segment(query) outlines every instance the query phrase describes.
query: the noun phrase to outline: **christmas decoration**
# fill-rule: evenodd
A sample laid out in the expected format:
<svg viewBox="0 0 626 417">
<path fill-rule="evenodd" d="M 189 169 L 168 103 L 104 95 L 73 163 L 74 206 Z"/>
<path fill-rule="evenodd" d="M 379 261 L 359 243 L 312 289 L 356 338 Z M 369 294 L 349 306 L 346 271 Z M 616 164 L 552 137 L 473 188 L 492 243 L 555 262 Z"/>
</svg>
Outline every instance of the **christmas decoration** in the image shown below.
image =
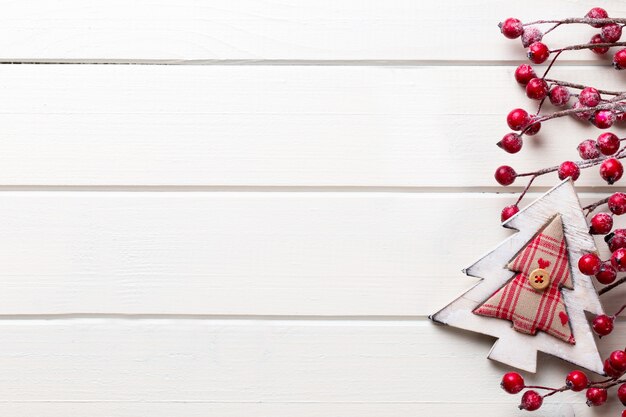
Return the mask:
<svg viewBox="0 0 626 417">
<path fill-rule="evenodd" d="M 505 222 L 503 226 L 519 231 L 464 271 L 469 275 L 484 279 L 449 305 L 430 318 L 437 322 L 494 336 L 499 338 L 489 354 L 489 358 L 535 373 L 537 351 L 545 352 L 599 373 L 603 373 L 603 364 L 597 350 L 591 327 L 585 316 L 585 310 L 597 315 L 603 314 L 598 296 L 589 276 L 572 266 L 572 262 L 587 254 L 595 254 L 596 248 L 572 182 L 568 178 Z"/>
<path fill-rule="evenodd" d="M 519 409 L 531 411 L 541 408 L 546 398 L 565 391 L 584 392 L 588 406 L 604 406 L 614 388 L 619 399 L 626 407 L 626 351 L 615 350 L 601 362 L 590 327 L 599 339 L 616 332 L 615 319 L 626 310 L 626 303 L 613 314 L 603 314 L 598 297 L 616 289 L 626 282 L 626 276 L 618 276 L 626 270 L 626 229 L 614 228 L 615 217 L 626 214 L 626 193 L 616 192 L 581 209 L 571 183 L 595 166 L 598 174 L 609 186 L 619 182 L 625 174 L 621 159 L 626 158 L 626 138 L 604 131 L 594 139 L 584 139 L 575 147 L 581 161 L 561 160 L 555 165 L 528 172 L 517 172 L 512 166 L 502 165 L 496 169 L 494 177 L 500 185 L 509 186 L 525 178 L 529 178 L 516 202 L 503 207 L 500 218 L 505 226 L 520 231 L 466 270 L 468 274 L 483 278 L 480 283 L 431 318 L 435 321 L 499 337 L 488 357 L 522 369 L 536 371 L 536 351 L 546 352 L 608 377 L 598 380 L 578 369 L 569 372 L 562 387 L 528 386 L 517 372 L 506 372 L 500 384 L 508 394 L 521 394 Z M 626 19 L 611 17 L 603 8 L 593 7 L 585 16 L 527 22 L 512 17 L 499 23 L 500 32 L 508 39 L 519 39 L 529 61 L 518 66 L 513 75 L 527 98 L 538 103 L 534 112 L 521 107 L 509 111 L 504 121 L 512 131 L 505 134 L 497 144 L 503 151 L 512 154 L 522 153 L 524 142 L 541 131 L 542 125 L 554 119 L 569 116 L 600 129 L 607 129 L 626 121 L 626 91 L 616 91 L 549 77 L 549 73 L 561 55 L 575 52 L 600 55 L 612 54 L 612 65 L 615 70 L 626 70 L 626 42 L 620 41 Z M 588 42 L 554 48 L 548 47 L 547 35 L 565 25 L 590 27 L 598 29 Z M 519 205 L 536 178 L 553 173 L 565 181 L 520 212 Z M 612 254 L 608 259 L 599 259 L 590 235 L 602 235 Z M 596 315 L 588 323 L 583 310 Z M 594 291 L 591 276 L 602 289 Z M 547 64 L 543 72 L 535 65 Z M 554 240 L 554 246 L 545 244 L 548 239 Z"/>
</svg>

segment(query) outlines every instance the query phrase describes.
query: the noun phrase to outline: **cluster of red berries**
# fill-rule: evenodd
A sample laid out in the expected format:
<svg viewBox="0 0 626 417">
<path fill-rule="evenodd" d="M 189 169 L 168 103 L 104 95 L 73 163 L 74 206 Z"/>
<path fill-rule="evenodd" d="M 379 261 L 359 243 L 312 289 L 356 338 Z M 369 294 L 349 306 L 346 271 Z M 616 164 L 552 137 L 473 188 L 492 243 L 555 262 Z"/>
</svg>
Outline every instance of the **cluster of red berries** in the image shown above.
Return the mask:
<svg viewBox="0 0 626 417">
<path fill-rule="evenodd" d="M 512 131 L 504 135 L 497 145 L 505 151 L 512 154 L 518 153 L 522 149 L 524 136 L 534 136 L 540 131 L 542 122 L 558 117 L 569 115 L 588 122 L 601 129 L 611 128 L 615 122 L 626 121 L 626 101 L 622 97 L 626 95 L 546 78 L 549 68 L 542 77 L 538 77 L 533 67 L 527 63 L 517 67 L 514 74 L 516 81 L 524 87 L 527 97 L 541 102 L 539 110 L 547 99 L 554 107 L 570 107 L 566 110 L 542 117 L 539 112 L 532 114 L 521 108 L 512 109 L 505 120 Z M 626 147 L 620 148 L 622 139 L 613 133 L 606 132 L 599 135 L 596 140 L 588 139 L 578 144 L 578 153 L 582 160 L 577 162 L 568 160 L 557 166 L 534 172 L 519 174 L 510 166 L 504 165 L 497 168 L 494 175 L 497 182 L 504 186 L 512 185 L 519 176 L 534 177 L 555 171 L 561 180 L 571 178 L 574 182 L 580 177 L 581 169 L 599 165 L 599 175 L 609 184 L 613 184 L 622 178 L 625 169 L 619 159 L 626 157 Z M 622 34 L 622 19 L 610 19 L 606 10 L 595 6 L 582 18 L 567 19 L 558 23 L 553 29 L 561 23 L 583 23 L 600 29 L 600 33 L 594 35 L 590 43 L 551 51 L 543 42 L 544 34 L 535 24 L 525 25 L 518 19 L 508 18 L 499 25 L 502 33 L 508 38 L 513 39 L 520 38 L 524 47 L 528 48 L 528 56 L 533 63 L 540 64 L 546 61 L 552 53 L 556 53 L 552 62 L 563 50 L 574 49 L 589 49 L 596 53 L 607 53 L 611 44 L 618 42 Z M 501 213 L 501 221 L 505 221 L 519 212 L 518 203 L 504 208 Z M 626 68 L 626 48 L 617 52 L 614 59 L 615 67 L 619 69 Z M 581 90 L 576 94 L 572 92 L 572 88 Z M 613 96 L 607 99 L 602 95 Z M 603 45 L 596 48 L 592 45 Z"/>
<path fill-rule="evenodd" d="M 555 51 L 551 51 L 546 44 L 542 42 L 543 38 L 543 32 L 535 26 L 525 26 L 519 19 L 513 18 L 509 18 L 499 24 L 500 29 L 503 35 L 510 39 L 521 38 L 522 44 L 527 49 L 527 55 L 530 61 L 536 64 L 544 63 Z M 589 42 L 590 45 L 598 45 L 597 47 L 591 46 L 588 48 L 596 54 L 603 55 L 609 51 L 611 43 L 619 42 L 622 34 L 622 25 L 612 22 L 604 23 L 589 23 L 590 26 L 600 29 L 600 33 L 594 35 Z M 615 53 L 613 60 L 613 66 L 619 70 L 626 68 L 626 49 L 622 49 Z M 608 13 L 603 9 L 599 7 L 594 7 L 585 16 L 585 18 L 592 19 L 609 19 Z"/>
<path fill-rule="evenodd" d="M 501 382 L 501 386 L 507 393 L 516 394 L 527 388 L 535 388 L 525 391 L 521 398 L 520 409 L 530 411 L 534 411 L 542 407 L 544 398 L 557 392 L 568 391 L 578 392 L 585 391 L 588 406 L 600 406 L 606 403 L 608 396 L 608 389 L 618 385 L 617 394 L 620 401 L 626 406 L 626 382 L 618 379 L 626 372 L 626 352 L 620 350 L 616 350 L 605 360 L 605 372 L 611 377 L 612 381 L 592 382 L 584 372 L 579 370 L 575 370 L 569 373 L 565 379 L 565 385 L 560 388 L 549 388 L 543 387 L 527 386 L 523 378 L 519 373 L 513 372 L 506 373 L 503 377 Z M 549 391 L 547 395 L 542 395 L 534 389 L 544 389 Z M 626 417 L 626 409 L 621 416 Z"/>
<path fill-rule="evenodd" d="M 609 197 L 607 203 L 610 212 L 601 212 L 596 214 L 591 218 L 590 225 L 590 234 L 605 235 L 604 239 L 612 253 L 610 259 L 602 261 L 596 253 L 589 253 L 581 256 L 578 262 L 578 267 L 581 273 L 590 276 L 594 276 L 600 284 L 607 285 L 614 283 L 619 272 L 626 272 L 626 229 L 616 229 L 612 231 L 613 225 L 613 216 L 626 214 L 626 194 L 621 192 L 616 192 Z M 604 315 L 598 315 L 593 322 L 593 328 L 596 333 L 601 336 L 608 335 L 613 329 L 613 324 L 614 318 Z"/>
</svg>

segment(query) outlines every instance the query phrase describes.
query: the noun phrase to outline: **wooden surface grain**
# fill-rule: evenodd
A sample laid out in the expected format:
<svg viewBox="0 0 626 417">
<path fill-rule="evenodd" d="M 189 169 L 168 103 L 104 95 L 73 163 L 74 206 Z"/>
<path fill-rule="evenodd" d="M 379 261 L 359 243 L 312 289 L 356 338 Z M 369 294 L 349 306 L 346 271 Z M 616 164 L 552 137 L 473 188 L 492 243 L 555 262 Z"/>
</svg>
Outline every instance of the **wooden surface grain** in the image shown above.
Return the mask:
<svg viewBox="0 0 626 417">
<path fill-rule="evenodd" d="M 599 132 L 568 119 L 546 124 L 518 155 L 507 155 L 493 145 L 507 132 L 505 114 L 514 107 L 534 108 L 512 77 L 525 52 L 518 41 L 506 41 L 498 32 L 497 23 L 510 15 L 525 19 L 583 15 L 590 6 L 584 1 L 523 2 L 481 1 L 334 1 L 168 0 L 0 2 L 0 62 L 22 65 L 0 65 L 0 304 L 0 409 L 5 415 L 70 416 L 330 416 L 519 416 L 517 399 L 500 391 L 498 378 L 507 369 L 485 359 L 494 339 L 434 325 L 425 318 L 477 282 L 459 271 L 512 233 L 499 227 L 499 213 L 524 183 L 503 190 L 492 179 L 493 169 L 506 162 L 521 172 L 577 158 L 575 145 Z M 566 54 L 553 76 L 610 88 L 623 88 L 624 78 L 591 53 Z M 538 415 L 571 417 L 589 413 L 580 394 L 550 399 Z M 535 384 L 561 385 L 569 364 L 540 355 L 540 374 L 526 377 Z M 584 172 L 578 183 L 585 205 L 612 189 L 601 183 L 595 172 Z M 586 42 L 593 32 L 586 27 L 550 34 L 550 46 L 562 45 L 567 38 Z M 624 2 L 610 0 L 602 3 L 611 15 L 626 15 Z M 600 341 L 603 354 L 626 343 L 619 335 Z M 527 202 L 558 181 L 552 176 L 540 180 Z M 617 415 L 622 407 L 614 401 L 595 416 Z M 605 300 L 608 311 L 624 302 L 613 293 Z M 450 377 L 464 380 L 463 390 L 450 385 Z"/>
</svg>

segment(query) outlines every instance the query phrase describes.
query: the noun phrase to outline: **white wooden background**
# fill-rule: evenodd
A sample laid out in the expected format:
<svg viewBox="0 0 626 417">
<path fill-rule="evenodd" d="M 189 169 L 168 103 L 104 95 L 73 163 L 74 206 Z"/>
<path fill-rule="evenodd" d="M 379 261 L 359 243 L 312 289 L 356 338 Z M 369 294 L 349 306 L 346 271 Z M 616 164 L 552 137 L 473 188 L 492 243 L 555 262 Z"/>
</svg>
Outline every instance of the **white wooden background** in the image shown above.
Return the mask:
<svg viewBox="0 0 626 417">
<path fill-rule="evenodd" d="M 618 0 L 605 1 L 397 0 L 148 0 L 126 1 L 62 0 L 0 1 L 0 62 L 0 76 L 0 414 L 10 416 L 154 416 L 300 416 L 518 416 L 517 399 L 499 390 L 499 376 L 508 369 L 485 359 L 492 342 L 490 338 L 435 326 L 425 318 L 475 282 L 459 270 L 509 234 L 498 224 L 499 210 L 514 200 L 492 181 L 494 167 L 507 162 L 520 171 L 576 158 L 575 144 L 598 133 L 569 120 L 550 122 L 520 155 L 509 156 L 493 145 L 506 132 L 505 113 L 514 106 L 532 106 L 511 76 L 524 54 L 518 41 L 507 41 L 497 32 L 497 22 L 511 15 L 526 19 L 583 15 L 591 6 L 602 5 L 613 15 L 626 16 L 626 4 Z M 624 89 L 625 78 L 585 52 L 565 56 L 553 76 Z M 587 412 L 581 395 L 552 398 L 538 415 L 565 416 Z M 532 382 L 559 385 L 570 366 L 552 358 L 540 357 L 541 373 Z M 607 190 L 591 172 L 578 180 L 585 202 Z M 555 46 L 567 35 L 585 42 L 593 31 L 579 27 L 549 36 Z M 624 334 L 601 341 L 605 353 L 626 343 Z M 614 402 L 596 416 L 617 415 L 621 407 Z M 557 182 L 553 177 L 538 182 L 538 192 Z M 616 296 L 606 302 L 609 310 L 621 302 Z"/>
</svg>

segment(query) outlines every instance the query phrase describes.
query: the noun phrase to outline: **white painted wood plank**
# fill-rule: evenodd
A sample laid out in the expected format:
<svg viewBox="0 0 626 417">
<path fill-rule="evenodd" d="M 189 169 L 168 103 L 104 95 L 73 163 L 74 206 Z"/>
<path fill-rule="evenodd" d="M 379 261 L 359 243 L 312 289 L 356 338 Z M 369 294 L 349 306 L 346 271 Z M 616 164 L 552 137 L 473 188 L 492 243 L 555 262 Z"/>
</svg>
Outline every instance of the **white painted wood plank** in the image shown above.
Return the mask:
<svg viewBox="0 0 626 417">
<path fill-rule="evenodd" d="M 510 156 L 494 145 L 508 130 L 505 120 L 508 110 L 520 106 L 532 109 L 537 105 L 526 98 L 512 78 L 513 67 L 424 67 L 402 68 L 343 67 L 271 67 L 229 66 L 205 67 L 23 65 L 0 67 L 0 91 L 12 100 L 0 101 L 0 185 L 79 185 L 346 186 L 498 187 L 492 173 L 499 164 L 510 164 L 520 172 L 557 164 L 564 159 L 577 159 L 576 144 L 600 131 L 565 118 L 546 124 L 539 136 L 528 141 L 520 154 Z M 611 70 L 588 67 L 557 69 L 555 76 L 619 88 L 620 81 Z M 579 185 L 599 185 L 603 182 L 594 171 L 582 175 Z M 552 186 L 557 181 L 554 175 L 537 183 Z"/>
<path fill-rule="evenodd" d="M 511 233 L 499 226 L 499 210 L 514 200 L 511 196 L 490 194 L 332 193 L 80 192 L 1 192 L 0 197 L 0 288 L 0 314 L 90 313 L 260 315 L 355 315 L 422 316 L 435 312 L 477 281 L 460 272 Z M 618 296 L 608 306 L 622 305 Z M 590 194 L 585 202 L 599 198 Z"/>
<path fill-rule="evenodd" d="M 104 3 L 93 0 L 76 0 L 15 2 L 5 0 L 0 3 L 0 60 L 78 59 L 89 60 L 137 60 L 146 59 L 169 60 L 321 60 L 499 61 L 524 58 L 520 41 L 508 41 L 498 32 L 497 23 L 512 15 L 527 21 L 539 19 L 582 16 L 593 6 L 587 3 L 562 0 L 551 1 L 548 8 L 542 0 L 529 0 L 522 3 L 483 0 L 477 3 L 448 0 L 434 2 L 407 0 L 371 1 L 351 0 L 331 1 L 300 0 L 293 2 L 242 0 L 219 0 L 208 3 L 201 0 L 142 0 L 130 2 L 117 0 Z M 587 42 L 594 31 L 589 27 L 555 31 L 545 39 L 554 47 Z M 626 16 L 626 5 L 618 0 L 609 0 L 602 3 L 612 16 Z M 591 52 L 565 54 L 564 59 L 599 61 Z"/>
<path fill-rule="evenodd" d="M 32 412 L 52 402 L 54 407 L 67 407 L 75 402 L 81 411 L 103 401 L 107 408 L 154 409 L 156 402 L 164 406 L 156 415 L 165 415 L 166 411 L 187 405 L 205 411 L 230 409 L 229 416 L 257 410 L 264 415 L 276 410 L 280 416 L 302 405 L 305 415 L 320 415 L 321 411 L 346 410 L 348 414 L 381 415 L 422 415 L 435 409 L 454 410 L 461 416 L 475 416 L 476 407 L 486 408 L 487 415 L 524 415 L 516 409 L 517 397 L 506 394 L 499 387 L 500 377 L 507 369 L 487 360 L 486 354 L 492 340 L 488 337 L 454 331 L 425 321 L 400 321 L 188 320 L 52 320 L 2 321 L 3 348 L 0 352 L 0 392 L 5 406 Z M 526 377 L 529 383 L 559 385 L 571 366 L 561 361 L 541 357 L 541 375 Z M 547 405 L 565 402 L 581 412 L 584 408 L 584 395 L 566 394 L 546 401 Z M 626 343 L 623 332 L 602 341 L 603 354 Z M 616 415 L 617 406 L 614 402 L 598 415 Z M 554 416 L 555 407 L 548 406 L 536 415 Z M 449 385 L 451 377 L 465 382 L 462 389 Z"/>
<path fill-rule="evenodd" d="M 375 403 L 364 401 L 348 403 L 312 403 L 302 402 L 280 403 L 226 403 L 204 402 L 114 402 L 103 401 L 59 402 L 39 402 L 35 401 L 17 402 L 0 402 L 3 411 L 10 415 L 35 415 L 39 417 L 68 417 L 89 415 L 91 417 L 135 417 L 139 415 L 148 415 L 152 417 L 169 417 L 173 416 L 202 417 L 209 415 L 217 415 L 221 417 L 246 417 L 252 415 L 256 417 L 326 417 L 330 415 L 340 415 L 344 417 L 378 417 L 382 415 L 399 417 L 430 416 L 438 415 L 445 416 L 475 416 L 475 409 L 480 409 L 480 417 L 524 416 L 514 408 L 514 398 L 510 404 L 495 404 L 489 400 L 470 404 L 449 402 L 432 404 L 422 403 L 390 402 Z M 589 413 L 584 404 L 551 404 L 545 403 L 541 412 L 533 415 L 555 417 L 571 417 L 574 410 L 579 413 Z M 594 417 L 615 416 L 619 409 L 615 404 Z"/>
</svg>

